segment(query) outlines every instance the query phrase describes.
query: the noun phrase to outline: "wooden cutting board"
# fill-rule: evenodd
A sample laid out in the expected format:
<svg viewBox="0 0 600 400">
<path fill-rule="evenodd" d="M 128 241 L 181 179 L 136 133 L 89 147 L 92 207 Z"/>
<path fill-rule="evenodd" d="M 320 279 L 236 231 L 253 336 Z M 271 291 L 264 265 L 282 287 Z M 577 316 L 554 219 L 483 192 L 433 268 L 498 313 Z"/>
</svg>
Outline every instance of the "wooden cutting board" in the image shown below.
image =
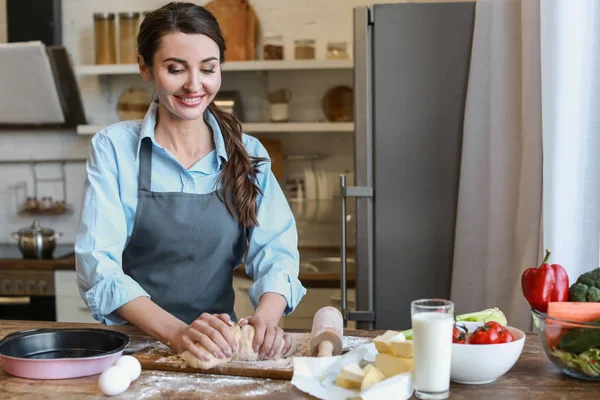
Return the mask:
<svg viewBox="0 0 600 400">
<path fill-rule="evenodd" d="M 171 350 L 160 342 L 156 342 L 151 345 L 131 354 L 139 360 L 143 369 L 148 370 L 154 370 L 184 372 L 188 373 L 192 372 L 208 374 L 238 376 L 275 379 L 282 380 L 291 380 L 293 375 L 293 358 L 248 362 L 233 361 L 211 369 L 204 370 L 191 367 Z M 310 333 L 292 333 L 297 349 L 296 356 L 309 356 L 309 347 Z M 371 342 L 372 338 L 355 336 L 345 336 L 344 341 L 344 353 L 360 345 Z"/>
</svg>

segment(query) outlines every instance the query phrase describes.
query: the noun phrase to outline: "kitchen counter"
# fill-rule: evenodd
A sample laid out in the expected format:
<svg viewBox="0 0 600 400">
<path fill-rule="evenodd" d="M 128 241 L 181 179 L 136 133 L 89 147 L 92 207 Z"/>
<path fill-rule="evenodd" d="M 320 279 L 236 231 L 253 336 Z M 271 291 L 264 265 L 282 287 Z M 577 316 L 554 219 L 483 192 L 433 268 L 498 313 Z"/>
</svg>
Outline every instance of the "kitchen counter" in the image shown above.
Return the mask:
<svg viewBox="0 0 600 400">
<path fill-rule="evenodd" d="M 524 350 L 517 364 L 505 375 L 493 383 L 479 386 L 451 384 L 451 399 L 547 399 L 588 399 L 597 398 L 600 388 L 600 383 L 588 382 L 569 378 L 558 371 L 545 356 L 537 335 L 528 332 Z M 309 399 L 314 398 L 295 388 L 289 381 L 210 375 L 203 374 L 144 370 L 139 379 L 134 382 L 126 392 L 115 398 L 132 399 L 169 398 L 204 398 L 215 399 L 244 397 L 245 398 L 268 398 Z M 35 381 L 12 377 L 0 369 L 0 398 L 60 399 L 78 397 L 97 399 L 107 398 L 97 388 L 97 376 L 55 381 Z M 0 337 L 19 330 L 37 328 L 98 327 L 98 325 L 76 324 L 64 324 L 48 322 L 10 321 L 0 320 Z M 155 341 L 132 326 L 109 327 L 127 334 L 133 339 L 129 348 L 142 349 Z M 348 331 L 348 335 L 374 337 L 382 331 Z"/>
<path fill-rule="evenodd" d="M 17 270 L 21 269 L 36 270 L 75 270 L 75 261 L 72 246 L 58 246 L 54 254 L 55 258 L 47 260 L 27 259 L 23 259 L 20 254 L 16 245 L 0 245 L 0 269 L 8 269 Z M 309 272 L 301 270 L 299 275 L 299 279 L 306 288 L 340 288 L 340 273 L 336 272 Z M 355 288 L 355 272 L 349 271 L 347 275 L 347 282 L 348 288 Z M 243 265 L 234 271 L 235 276 L 249 279 Z"/>
</svg>

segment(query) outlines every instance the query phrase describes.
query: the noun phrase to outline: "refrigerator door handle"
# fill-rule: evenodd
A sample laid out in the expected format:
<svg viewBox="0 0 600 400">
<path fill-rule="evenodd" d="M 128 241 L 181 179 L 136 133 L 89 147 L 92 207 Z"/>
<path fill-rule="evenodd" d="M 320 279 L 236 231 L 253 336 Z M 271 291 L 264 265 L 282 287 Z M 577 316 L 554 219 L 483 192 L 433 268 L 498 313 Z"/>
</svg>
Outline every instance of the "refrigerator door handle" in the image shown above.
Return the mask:
<svg viewBox="0 0 600 400">
<path fill-rule="evenodd" d="M 359 322 L 375 322 L 375 314 L 372 310 L 364 311 L 351 311 L 348 309 L 347 290 L 347 242 L 346 209 L 346 197 L 364 197 L 369 198 L 373 197 L 373 188 L 369 187 L 350 187 L 346 186 L 346 175 L 340 175 L 341 211 L 342 224 L 341 229 L 341 253 L 340 257 L 341 261 L 341 306 L 344 323 L 344 327 L 348 326 L 346 321 L 351 320 Z"/>
</svg>

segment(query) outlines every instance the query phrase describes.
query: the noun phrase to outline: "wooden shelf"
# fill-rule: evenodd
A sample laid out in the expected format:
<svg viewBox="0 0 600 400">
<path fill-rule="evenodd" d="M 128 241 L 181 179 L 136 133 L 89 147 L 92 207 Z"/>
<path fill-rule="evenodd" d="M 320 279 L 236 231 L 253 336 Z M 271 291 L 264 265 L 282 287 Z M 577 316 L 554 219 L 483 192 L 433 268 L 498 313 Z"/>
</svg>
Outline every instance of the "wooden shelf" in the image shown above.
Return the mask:
<svg viewBox="0 0 600 400">
<path fill-rule="evenodd" d="M 318 122 L 314 123 L 310 122 L 290 122 L 286 123 L 244 123 L 243 128 L 245 133 L 290 133 L 313 132 L 345 132 L 350 133 L 354 132 L 354 123 L 350 122 Z M 79 125 L 76 132 L 80 135 L 92 135 L 105 127 L 104 125 Z"/>
<path fill-rule="evenodd" d="M 345 60 L 296 60 L 252 61 L 235 61 L 225 62 L 223 65 L 223 72 L 234 71 L 258 71 L 281 70 L 308 70 L 331 69 L 353 69 L 353 59 L 347 59 Z M 82 65 L 77 68 L 78 75 L 124 75 L 139 74 L 138 64 L 115 64 L 113 65 Z"/>
</svg>

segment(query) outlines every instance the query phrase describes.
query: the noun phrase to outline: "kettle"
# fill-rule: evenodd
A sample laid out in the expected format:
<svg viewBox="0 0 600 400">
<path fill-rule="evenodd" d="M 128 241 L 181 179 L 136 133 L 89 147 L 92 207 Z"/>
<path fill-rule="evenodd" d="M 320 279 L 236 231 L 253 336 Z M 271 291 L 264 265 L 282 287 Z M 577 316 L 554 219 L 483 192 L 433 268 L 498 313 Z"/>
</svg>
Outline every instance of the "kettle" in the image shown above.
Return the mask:
<svg viewBox="0 0 600 400">
<path fill-rule="evenodd" d="M 17 240 L 19 249 L 25 259 L 51 259 L 56 246 L 56 239 L 62 235 L 62 233 L 55 233 L 52 229 L 41 227 L 39 220 L 34 220 L 30 228 L 23 228 L 18 231 L 11 234 L 12 237 Z"/>
</svg>

